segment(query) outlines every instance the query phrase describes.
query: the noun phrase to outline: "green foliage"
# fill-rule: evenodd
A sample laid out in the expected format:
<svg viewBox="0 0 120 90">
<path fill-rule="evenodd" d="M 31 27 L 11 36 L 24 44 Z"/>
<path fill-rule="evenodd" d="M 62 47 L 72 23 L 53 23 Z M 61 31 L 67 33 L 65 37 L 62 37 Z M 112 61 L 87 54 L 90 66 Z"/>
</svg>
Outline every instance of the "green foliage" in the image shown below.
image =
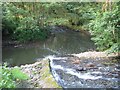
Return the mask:
<svg viewBox="0 0 120 90">
<path fill-rule="evenodd" d="M 90 31 L 93 36 L 92 39 L 98 47 L 97 49 L 100 50 L 105 50 L 109 48 L 110 52 L 118 52 L 118 46 L 119 44 L 117 43 L 120 43 L 118 40 L 119 36 L 118 38 L 118 33 L 120 29 L 119 23 L 120 21 L 120 12 L 118 8 L 118 6 L 117 6 L 113 8 L 116 8 L 111 11 L 107 11 L 102 13 L 101 12 L 99 13 L 98 11 L 97 16 L 94 20 L 93 19 L 89 25 Z"/>
<path fill-rule="evenodd" d="M 2 28 L 3 26 L 2 31 L 4 36 L 4 34 L 9 34 L 11 35 L 13 39 L 23 42 L 32 40 L 45 39 L 47 37 L 48 33 L 49 33 L 47 29 L 44 25 L 42 21 L 43 20 L 39 20 L 39 16 L 40 16 L 38 12 L 37 12 L 36 11 L 34 15 L 34 12 L 35 10 L 32 10 L 34 3 L 21 3 L 23 4 L 19 3 L 4 3 L 3 6 L 3 11 Z M 35 6 L 34 8 L 38 11 L 39 9 L 37 10 L 37 9 Z M 40 5 L 41 7 L 41 4 Z"/>
<path fill-rule="evenodd" d="M 2 76 L 0 79 L 0 88 L 15 88 L 16 86 L 16 80 L 25 80 L 29 78 L 27 75 L 22 72 L 21 71 L 19 68 L 10 68 L 6 66 L 8 65 L 4 64 L 3 66 L 0 66 L 0 76 Z"/>
<path fill-rule="evenodd" d="M 3 69 L 1 68 L 0 72 L 1 70 L 0 75 L 3 77 L 1 78 L 0 79 L 0 88 L 15 88 L 15 81 L 12 80 L 12 78 L 11 74 L 7 68 L 6 67 L 2 67 L 5 69 Z"/>
<path fill-rule="evenodd" d="M 111 11 L 105 11 L 107 12 L 102 11 L 102 6 L 103 8 L 104 3 L 94 2 L 96 3 L 88 2 L 85 3 L 81 2 L 64 2 L 66 3 L 61 2 L 57 2 L 51 3 L 53 2 L 41 3 L 33 3 L 21 2 L 17 3 L 13 2 L 14 3 L 4 3 L 3 6 L 3 23 L 2 21 L 3 32 L 7 33 L 7 32 L 11 34 L 14 38 L 15 39 L 22 42 L 40 39 L 45 39 L 49 34 L 48 30 L 44 27 L 46 26 L 55 25 L 60 25 L 67 26 L 73 29 L 78 30 L 89 30 L 92 36 L 93 36 L 92 39 L 94 41 L 98 48 L 96 49 L 101 50 L 106 50 L 108 49 L 114 52 L 118 51 L 116 47 L 120 42 L 119 38 L 120 28 L 119 24 L 120 22 L 120 13 L 119 8 L 120 10 L 119 2 L 117 3 L 112 2 L 111 7 Z M 109 5 L 107 5 L 105 10 L 109 10 Z M 112 49 L 114 48 L 115 50 Z"/>
<path fill-rule="evenodd" d="M 2 30 L 3 34 L 12 34 L 14 30 L 15 30 L 17 26 L 16 19 L 13 14 L 12 11 L 11 13 L 8 7 L 8 4 L 2 4 L 3 15 L 2 20 Z M 12 8 L 12 7 L 11 6 L 11 8 Z"/>
<path fill-rule="evenodd" d="M 117 51 L 117 54 L 120 50 L 119 44 L 118 43 L 114 43 L 110 48 L 106 50 L 108 54 L 111 53 L 116 53 Z"/>
<path fill-rule="evenodd" d="M 3 22 L 3 31 L 7 30 L 13 34 L 15 40 L 16 39 L 19 41 L 26 41 L 40 39 L 44 39 L 48 34 L 48 30 L 46 33 L 46 28 L 44 31 L 44 26 L 55 25 L 61 25 L 70 27 L 74 29 L 81 29 L 81 27 L 90 22 L 88 21 L 91 20 L 93 17 L 94 19 L 93 11 L 92 7 L 89 12 L 88 10 L 92 5 L 90 7 L 89 3 L 84 3 L 84 4 L 79 2 L 79 3 L 68 2 L 64 3 L 28 3 L 24 3 L 20 2 L 18 3 L 4 3 L 3 6 L 3 11 L 4 15 Z"/>
<path fill-rule="evenodd" d="M 29 77 L 25 74 L 18 68 L 13 68 L 15 69 L 11 69 L 11 72 L 13 76 L 13 78 L 21 80 L 27 80 Z"/>
<path fill-rule="evenodd" d="M 25 41 L 36 40 L 41 39 L 45 39 L 47 36 L 48 31 L 47 28 L 41 28 L 41 27 L 37 25 L 37 23 L 34 19 L 30 17 L 25 17 L 27 18 L 23 18 L 20 22 L 19 25 L 14 32 L 14 38 L 18 40 L 19 41 L 23 41 L 21 42 Z"/>
</svg>

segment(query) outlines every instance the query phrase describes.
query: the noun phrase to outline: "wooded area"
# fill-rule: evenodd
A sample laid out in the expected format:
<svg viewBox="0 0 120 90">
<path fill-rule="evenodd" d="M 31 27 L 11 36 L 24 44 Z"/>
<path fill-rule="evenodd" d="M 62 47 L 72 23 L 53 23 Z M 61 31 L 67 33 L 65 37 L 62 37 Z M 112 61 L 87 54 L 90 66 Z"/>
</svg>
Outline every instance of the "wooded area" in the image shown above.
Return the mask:
<svg viewBox="0 0 120 90">
<path fill-rule="evenodd" d="M 51 27 L 54 26 L 58 26 L 70 28 L 70 30 L 74 30 L 79 32 L 76 33 L 81 33 L 78 31 L 87 31 L 89 32 L 91 36 L 91 41 L 92 39 L 97 47 L 97 51 L 107 51 L 107 53 L 116 53 L 120 52 L 120 46 L 119 48 L 120 42 L 120 2 L 111 2 L 108 0 L 105 1 L 107 2 L 99 2 L 99 0 L 95 2 L 43 2 L 3 2 L 2 5 L 2 34 L 3 40 L 7 37 L 11 40 L 16 41 L 21 43 L 30 42 L 37 40 L 45 40 L 51 36 Z M 4 79 L 0 79 L 0 87 L 5 88 L 16 88 L 15 83 L 18 79 L 18 83 L 20 80 L 24 80 L 28 79 L 27 75 L 23 73 L 18 69 L 13 69 L 7 68 L 7 66 L 5 63 L 0 71 Z M 79 71 L 85 69 L 81 68 L 83 69 L 78 69 Z M 71 46 L 75 48 L 77 47 L 73 46 Z"/>
<path fill-rule="evenodd" d="M 105 1 L 107 2 L 88 2 L 86 3 L 82 2 L 76 3 L 78 2 L 68 2 L 64 3 L 60 2 L 52 3 L 39 3 L 33 2 L 35 3 L 27 2 L 23 2 L 3 3 L 2 5 L 3 15 L 2 24 L 2 28 L 3 36 L 6 35 L 10 35 L 12 39 L 24 42 L 25 41 L 35 40 L 40 39 L 44 39 L 48 37 L 50 31 L 49 26 L 53 25 L 57 25 L 66 26 L 72 28 L 76 30 L 88 30 L 91 34 L 93 36 L 92 39 L 94 41 L 98 48 L 98 50 L 105 50 L 110 49 L 110 51 L 117 52 L 118 50 L 118 44 L 120 41 L 119 41 L 120 25 L 119 26 L 120 20 L 120 13 L 119 8 L 120 10 L 119 2 L 110 2 L 107 0 Z"/>
</svg>

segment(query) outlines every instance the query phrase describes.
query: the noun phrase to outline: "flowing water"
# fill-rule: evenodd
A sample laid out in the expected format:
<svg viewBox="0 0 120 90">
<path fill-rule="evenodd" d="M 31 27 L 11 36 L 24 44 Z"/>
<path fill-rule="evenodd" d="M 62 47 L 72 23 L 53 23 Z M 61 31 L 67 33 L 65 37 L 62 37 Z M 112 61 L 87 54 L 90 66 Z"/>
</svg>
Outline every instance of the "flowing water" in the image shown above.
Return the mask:
<svg viewBox="0 0 120 90">
<path fill-rule="evenodd" d="M 69 54 L 78 53 L 80 53 L 85 51 L 94 50 L 95 50 L 95 46 L 93 42 L 90 40 L 90 36 L 88 34 L 81 32 L 77 32 L 66 29 L 55 27 L 52 32 L 55 34 L 46 40 L 27 44 L 16 45 L 10 46 L 3 46 L 2 52 L 3 56 L 2 59 L 4 62 L 8 62 L 11 66 L 16 66 L 33 63 L 39 60 L 41 59 L 39 58 L 46 58 L 50 60 L 50 66 L 52 74 L 57 82 L 64 88 L 118 88 L 120 87 L 119 82 L 120 81 L 119 76 L 120 68 L 117 62 L 113 63 L 110 65 L 105 65 L 102 63 L 110 62 L 104 59 L 96 59 L 96 60 L 89 58 L 90 59 L 81 60 L 81 63 L 83 64 L 73 64 L 72 62 L 75 57 Z M 87 65 L 89 63 L 94 63 L 95 67 L 93 68 L 86 67 L 86 63 Z"/>
<path fill-rule="evenodd" d="M 73 56 L 67 56 L 59 57 L 53 56 L 49 56 L 46 58 L 50 59 L 50 64 L 52 73 L 56 80 L 62 87 L 67 88 L 112 88 L 116 89 L 120 88 L 119 81 L 120 83 L 119 75 L 120 69 L 118 63 L 114 62 L 118 60 L 112 60 L 112 61 L 111 65 L 104 65 L 104 63 L 109 62 L 109 59 L 104 58 L 96 59 L 89 58 L 87 59 L 83 59 L 81 60 L 81 64 L 73 64 L 72 61 L 75 57 Z M 87 67 L 87 64 L 92 62 L 95 66 L 93 67 Z"/>
</svg>

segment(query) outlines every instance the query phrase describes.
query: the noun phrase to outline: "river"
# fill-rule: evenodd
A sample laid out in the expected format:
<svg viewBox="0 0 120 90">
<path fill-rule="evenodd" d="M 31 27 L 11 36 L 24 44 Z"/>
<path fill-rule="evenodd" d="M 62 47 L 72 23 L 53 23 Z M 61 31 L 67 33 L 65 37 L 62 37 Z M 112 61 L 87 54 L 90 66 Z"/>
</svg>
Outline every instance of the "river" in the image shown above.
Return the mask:
<svg viewBox="0 0 120 90">
<path fill-rule="evenodd" d="M 20 65 L 28 64 L 36 62 L 39 58 L 43 58 L 49 55 L 63 55 L 67 54 L 78 53 L 90 50 L 95 50 L 95 46 L 93 42 L 92 40 L 91 42 L 90 35 L 86 35 L 86 33 L 73 31 L 66 28 L 67 29 L 62 29 L 57 27 L 57 31 L 56 29 L 53 29 L 52 33 L 56 34 L 55 35 L 51 37 L 44 41 L 39 41 L 32 43 L 22 44 L 20 45 L 6 46 L 2 48 L 2 58 L 3 62 L 6 62 L 13 66 Z"/>
<path fill-rule="evenodd" d="M 91 41 L 91 36 L 87 33 L 82 31 L 78 32 L 76 31 L 70 30 L 67 28 L 63 28 L 55 27 L 52 29 L 52 33 L 53 35 L 46 40 L 44 41 L 39 41 L 23 44 L 9 46 L 9 45 L 5 46 L 4 45 L 2 50 L 3 58 L 2 56 L 3 62 L 7 62 L 10 66 L 18 66 L 27 64 L 31 64 L 39 60 L 41 60 L 44 58 L 46 58 L 50 60 L 50 66 L 52 74 L 57 82 L 64 88 L 114 88 L 116 89 L 120 87 L 119 83 L 120 81 L 119 76 L 120 72 L 120 67 L 118 63 L 117 64 L 118 60 L 114 59 L 98 58 L 79 58 L 72 55 L 74 54 L 81 53 L 86 51 L 95 50 L 96 48 L 93 41 Z M 81 62 L 78 64 L 76 64 L 73 62 L 78 60 Z"/>
</svg>

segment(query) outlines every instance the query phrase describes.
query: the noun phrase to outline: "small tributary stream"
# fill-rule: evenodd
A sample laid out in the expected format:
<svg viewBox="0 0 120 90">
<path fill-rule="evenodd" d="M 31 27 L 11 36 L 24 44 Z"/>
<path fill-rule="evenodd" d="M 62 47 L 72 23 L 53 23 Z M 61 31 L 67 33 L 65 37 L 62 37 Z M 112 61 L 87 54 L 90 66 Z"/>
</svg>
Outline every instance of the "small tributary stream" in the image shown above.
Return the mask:
<svg viewBox="0 0 120 90">
<path fill-rule="evenodd" d="M 51 71 L 54 77 L 59 84 L 64 88 L 118 88 L 119 86 L 119 74 L 120 68 L 117 62 L 117 60 L 113 60 L 112 64 L 106 65 L 104 64 L 109 61 L 107 58 L 107 60 L 103 58 L 94 59 L 90 58 L 86 59 L 81 59 L 70 54 L 85 52 L 85 51 L 94 50 L 95 50 L 95 46 L 93 42 L 90 40 L 91 36 L 84 32 L 78 32 L 70 30 L 66 28 L 54 27 L 52 31 L 52 32 L 54 35 L 44 41 L 39 41 L 32 43 L 7 46 L 3 46 L 2 51 L 2 56 L 3 54 L 2 60 L 9 63 L 9 65 L 14 66 L 18 66 L 27 64 L 31 64 L 43 58 L 46 58 L 50 60 L 50 65 Z M 80 63 L 78 64 L 74 63 L 75 59 L 77 61 L 79 59 Z"/>
</svg>

